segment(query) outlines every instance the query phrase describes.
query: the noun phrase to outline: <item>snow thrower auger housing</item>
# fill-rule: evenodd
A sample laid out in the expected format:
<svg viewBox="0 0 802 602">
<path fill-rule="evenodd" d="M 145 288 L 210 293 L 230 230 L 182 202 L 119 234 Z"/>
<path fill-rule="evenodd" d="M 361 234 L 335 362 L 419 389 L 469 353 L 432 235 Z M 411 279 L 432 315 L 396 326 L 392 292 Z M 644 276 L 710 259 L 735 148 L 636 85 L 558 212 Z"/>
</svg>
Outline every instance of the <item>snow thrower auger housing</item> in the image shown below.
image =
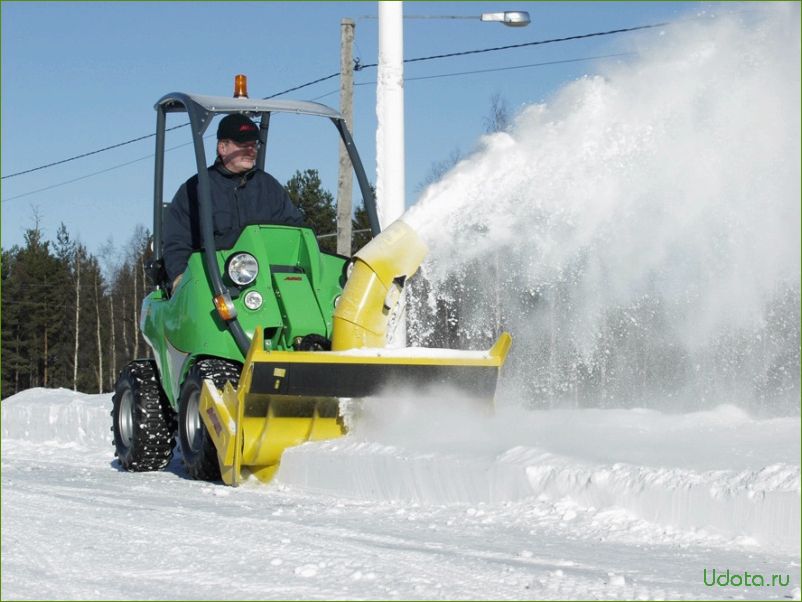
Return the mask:
<svg viewBox="0 0 802 602">
<path fill-rule="evenodd" d="M 161 470 L 170 462 L 176 433 L 189 476 L 236 485 L 249 475 L 268 482 L 277 469 L 284 448 L 308 441 L 330 439 L 346 433 L 338 399 L 376 396 L 398 387 L 453 386 L 492 403 L 499 371 L 512 341 L 504 332 L 489 352 L 385 348 L 389 315 L 395 308 L 405 281 L 414 274 L 428 250 L 415 231 L 399 220 L 380 233 L 373 194 L 345 122 L 337 112 L 318 103 L 201 96 L 174 92 L 157 101 L 153 256 L 148 271 L 157 288 L 143 301 L 140 328 L 156 359 L 134 359 L 120 373 L 113 398 L 112 419 L 116 454 L 122 468 L 131 471 Z M 238 112 L 260 119 L 258 165 L 263 170 L 270 115 L 283 112 L 327 118 L 333 122 L 350 157 L 375 238 L 352 258 L 321 252 L 310 228 L 269 225 L 247 225 L 231 249 L 216 249 L 203 135 L 215 115 Z M 198 172 L 198 199 L 203 250 L 192 254 L 180 283 L 171 291 L 162 266 L 163 183 L 166 115 L 172 112 L 188 113 Z"/>
</svg>

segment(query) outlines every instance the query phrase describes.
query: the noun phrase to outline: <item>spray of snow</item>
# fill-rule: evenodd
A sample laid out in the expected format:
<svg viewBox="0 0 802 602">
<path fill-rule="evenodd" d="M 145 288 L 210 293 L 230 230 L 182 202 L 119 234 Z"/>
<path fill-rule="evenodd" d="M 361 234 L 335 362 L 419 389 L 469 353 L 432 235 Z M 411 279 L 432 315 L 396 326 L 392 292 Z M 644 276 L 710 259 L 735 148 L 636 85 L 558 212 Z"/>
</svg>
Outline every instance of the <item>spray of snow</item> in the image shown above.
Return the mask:
<svg viewBox="0 0 802 602">
<path fill-rule="evenodd" d="M 645 41 L 635 62 L 609 66 L 602 76 L 584 78 L 564 88 L 548 103 L 524 107 L 510 130 L 482 138 L 479 149 L 426 190 L 404 217 L 422 236 L 432 250 L 422 270 L 432 291 L 411 323 L 429 325 L 416 333 L 421 341 L 444 327 L 436 312 L 436 296 L 459 306 L 460 344 L 480 344 L 501 327 L 514 332 L 513 374 L 528 376 L 513 388 L 539 400 L 564 400 L 595 405 L 644 404 L 652 398 L 663 407 L 707 408 L 723 402 L 744 404 L 772 412 L 796 412 L 799 397 L 800 199 L 800 38 L 798 5 L 773 4 L 736 16 L 682 22 Z"/>
</svg>

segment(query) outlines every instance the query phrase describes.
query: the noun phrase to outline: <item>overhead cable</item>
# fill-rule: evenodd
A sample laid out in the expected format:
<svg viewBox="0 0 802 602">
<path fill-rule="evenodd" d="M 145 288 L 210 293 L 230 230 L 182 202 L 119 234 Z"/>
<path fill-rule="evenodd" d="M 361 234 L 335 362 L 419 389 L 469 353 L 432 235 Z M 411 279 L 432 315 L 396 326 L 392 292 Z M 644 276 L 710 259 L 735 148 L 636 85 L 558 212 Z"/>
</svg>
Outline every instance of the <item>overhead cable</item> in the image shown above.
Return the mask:
<svg viewBox="0 0 802 602">
<path fill-rule="evenodd" d="M 404 59 L 404 63 L 411 63 L 506 50 L 596 37 L 605 36 L 667 26 L 670 22 L 658 23 L 585 34 L 536 41 L 502 46 L 433 55 L 408 59 Z M 152 133 L 89 152 L 77 155 L 61 160 L 0 177 L 0 179 L 6 179 L 30 173 L 117 148 L 156 136 Z M 282 91 L 263 98 L 264 101 L 331 79 L 340 75 L 339 71 Z M 379 63 L 362 64 L 357 61 L 355 67 L 356 71 L 376 67 Z M 166 129 L 169 131 L 184 127 L 189 123 L 185 123 Z"/>
<path fill-rule="evenodd" d="M 457 52 L 407 59 L 402 62 L 409 63 L 476 54 L 554 43 L 610 35 L 666 26 L 671 22 L 664 22 L 662 23 L 652 24 L 593 33 L 529 42 L 489 48 Z M 369 63 L 371 64 L 359 65 L 354 69 L 358 70 L 371 67 L 376 67 L 378 63 Z"/>
<path fill-rule="evenodd" d="M 427 76 L 405 77 L 404 82 L 455 77 L 477 74 L 521 69 L 587 61 L 627 56 L 631 56 L 635 53 L 627 52 L 618 53 L 549 61 L 519 65 L 481 69 L 465 71 L 436 74 Z M 339 90 L 332 90 L 309 100 L 316 101 L 339 92 Z M 355 82 L 354 86 L 360 86 L 376 84 L 376 80 L 368 80 L 370 81 Z"/>
</svg>

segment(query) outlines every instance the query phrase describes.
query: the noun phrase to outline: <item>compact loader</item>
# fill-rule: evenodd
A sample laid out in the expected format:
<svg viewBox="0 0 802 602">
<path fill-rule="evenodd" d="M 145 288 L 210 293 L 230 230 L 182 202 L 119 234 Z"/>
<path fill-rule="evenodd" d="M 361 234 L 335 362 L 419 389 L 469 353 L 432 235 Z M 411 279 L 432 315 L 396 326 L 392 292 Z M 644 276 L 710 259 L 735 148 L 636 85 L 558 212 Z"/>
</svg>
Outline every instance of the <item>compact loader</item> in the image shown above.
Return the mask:
<svg viewBox="0 0 802 602">
<path fill-rule="evenodd" d="M 166 94 L 156 103 L 157 119 L 154 200 L 153 255 L 147 271 L 157 288 L 143 300 L 140 328 L 156 359 L 134 359 L 120 373 L 113 396 L 112 429 L 119 466 L 128 471 L 162 470 L 170 461 L 177 438 L 189 477 L 235 485 L 252 476 L 268 482 L 276 472 L 284 449 L 304 442 L 339 437 L 347 430 L 340 409 L 340 399 L 376 397 L 400 389 L 446 385 L 492 403 L 499 371 L 512 341 L 504 332 L 489 351 L 386 349 L 388 319 L 399 301 L 405 282 L 414 274 L 426 253 L 426 246 L 409 226 L 399 220 L 380 233 L 374 197 L 344 118 L 331 108 L 310 101 L 252 100 L 237 92 L 233 98 L 179 93 Z M 350 158 L 375 237 L 352 258 L 321 252 L 312 229 L 265 224 L 247 226 L 231 249 L 216 249 L 203 135 L 216 115 L 237 112 L 260 120 L 258 167 L 264 169 L 270 115 L 289 113 L 329 119 L 337 129 Z M 166 114 L 175 112 L 188 114 L 197 164 L 199 213 L 203 249 L 192 254 L 180 283 L 171 291 L 162 262 L 162 226 Z"/>
</svg>

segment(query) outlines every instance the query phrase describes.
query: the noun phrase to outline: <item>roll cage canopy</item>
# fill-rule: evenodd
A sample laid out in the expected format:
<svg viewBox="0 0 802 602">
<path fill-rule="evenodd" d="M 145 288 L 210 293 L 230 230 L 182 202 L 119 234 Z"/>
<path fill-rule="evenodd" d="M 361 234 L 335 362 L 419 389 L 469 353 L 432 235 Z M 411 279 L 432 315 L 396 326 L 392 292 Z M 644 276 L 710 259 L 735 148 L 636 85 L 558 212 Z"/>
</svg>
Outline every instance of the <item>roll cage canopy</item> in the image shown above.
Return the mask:
<svg viewBox="0 0 802 602">
<path fill-rule="evenodd" d="M 295 113 L 313 115 L 335 119 L 342 119 L 339 112 L 323 104 L 309 101 L 267 99 L 267 100 L 211 96 L 187 93 L 174 92 L 163 96 L 154 106 L 158 111 L 160 107 L 167 112 L 186 112 L 190 103 L 208 113 L 214 114 L 244 112 L 261 113 L 265 112 L 272 113 L 276 112 Z"/>
</svg>

